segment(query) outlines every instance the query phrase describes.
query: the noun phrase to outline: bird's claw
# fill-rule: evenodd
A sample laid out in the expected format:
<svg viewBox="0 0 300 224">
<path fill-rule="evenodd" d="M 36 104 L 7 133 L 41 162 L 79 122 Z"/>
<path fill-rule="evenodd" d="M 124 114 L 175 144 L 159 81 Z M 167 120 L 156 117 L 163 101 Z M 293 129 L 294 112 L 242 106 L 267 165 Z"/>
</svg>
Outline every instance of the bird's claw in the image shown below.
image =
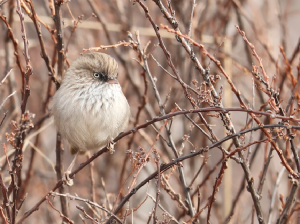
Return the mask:
<svg viewBox="0 0 300 224">
<path fill-rule="evenodd" d="M 107 147 L 111 155 L 112 154 L 115 152 L 114 147 L 114 146 L 116 143 L 112 141 L 108 143 Z"/>
<path fill-rule="evenodd" d="M 63 175 L 62 179 L 63 183 L 69 186 L 72 186 L 74 182 L 73 183 L 73 179 L 71 179 L 69 175 L 71 175 L 69 174 L 72 172 L 67 170 Z"/>
</svg>

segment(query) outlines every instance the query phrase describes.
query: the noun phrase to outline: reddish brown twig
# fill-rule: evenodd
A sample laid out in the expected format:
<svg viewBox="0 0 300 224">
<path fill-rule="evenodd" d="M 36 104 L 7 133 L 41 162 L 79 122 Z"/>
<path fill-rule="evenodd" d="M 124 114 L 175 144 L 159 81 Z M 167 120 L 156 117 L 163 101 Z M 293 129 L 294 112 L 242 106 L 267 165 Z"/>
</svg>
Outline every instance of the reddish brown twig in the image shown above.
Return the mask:
<svg viewBox="0 0 300 224">
<path fill-rule="evenodd" d="M 211 148 L 217 147 L 224 142 L 237 136 L 239 136 L 248 132 L 254 131 L 260 129 L 277 128 L 275 127 L 286 128 L 288 127 L 285 125 L 279 124 L 275 124 L 273 125 L 269 125 L 259 126 L 244 130 L 238 133 L 226 137 L 217 142 L 214 143 L 209 147 L 205 149 L 202 149 L 194 153 L 189 154 L 185 156 L 180 157 L 167 164 L 161 165 L 160 170 L 164 171 L 168 169 L 179 162 L 184 160 L 206 152 Z M 177 115 L 189 113 L 193 112 L 195 113 L 207 111 L 211 111 L 213 108 L 204 108 L 200 109 L 187 111 L 179 111 L 156 118 L 130 130 L 117 136 L 113 141 L 116 142 L 128 135 L 135 132 L 139 129 L 144 128 L 156 122 L 170 118 Z M 143 181 L 136 187 L 127 195 L 123 199 L 119 206 L 115 209 L 114 214 L 118 212 L 127 200 L 140 188 L 157 175 L 157 171 Z M 75 174 L 82 170 L 86 166 L 92 161 L 104 153 L 108 152 L 108 148 L 103 148 L 96 153 L 85 162 L 79 165 L 80 166 L 70 174 L 70 178 L 74 178 Z M 33 208 L 26 212 L 18 223 L 21 223 L 35 211 L 39 208 L 39 207 L 46 199 L 47 195 L 40 200 Z M 53 188 L 52 191 L 54 191 L 60 187 L 63 183 L 60 179 Z M 295 178 L 300 179 L 300 175 L 294 172 L 291 173 Z M 300 126 L 288 126 L 289 128 L 295 128 L 300 130 Z M 215 108 L 215 110 L 224 110 L 224 108 Z M 236 108 L 240 110 L 242 108 Z"/>
<path fill-rule="evenodd" d="M 95 51 L 106 50 L 110 48 L 114 48 L 112 49 L 122 46 L 126 47 L 131 45 L 134 43 L 122 41 L 118 43 L 113 45 L 101 45 L 98 47 L 91 47 L 87 49 L 83 49 L 83 51 Z"/>
<path fill-rule="evenodd" d="M 5 24 L 7 28 L 8 32 L 8 36 L 12 41 L 14 48 L 15 52 L 16 62 L 18 66 L 23 77 L 24 77 L 25 73 L 25 72 L 21 64 L 21 62 L 19 54 L 18 46 L 18 42 L 15 37 L 12 31 L 12 29 L 7 20 L 5 16 L 0 15 L 0 19 L 2 19 L 2 20 Z M 23 83 L 23 78 L 22 81 Z"/>
<path fill-rule="evenodd" d="M 32 0 L 28 0 L 28 3 L 30 7 L 32 12 L 31 15 L 29 12 L 28 14 L 32 20 L 35 26 L 37 33 L 37 34 L 41 48 L 41 55 L 44 60 L 48 70 L 49 74 L 51 77 L 53 81 L 56 85 L 57 89 L 59 88 L 59 83 L 56 76 L 53 68 L 51 64 L 51 61 L 49 57 L 45 48 L 45 45 L 41 30 L 41 27 L 38 22 L 39 21 L 36 13 L 35 10 Z"/>
<path fill-rule="evenodd" d="M 50 200 L 49 196 L 48 198 L 47 196 L 47 202 L 52 208 L 54 210 L 59 213 L 60 217 L 61 217 L 67 222 L 71 224 L 74 224 L 74 222 L 67 217 L 61 212 L 57 209 L 56 209 Z"/>
<path fill-rule="evenodd" d="M 214 61 L 220 70 L 226 78 L 231 86 L 233 92 L 236 94 L 237 98 L 241 104 L 241 107 L 247 109 L 248 109 L 248 107 L 243 100 L 242 100 L 240 91 L 238 91 L 230 79 L 230 78 L 221 65 L 219 61 L 218 61 L 211 55 L 206 51 L 203 45 L 197 43 L 193 40 L 185 35 L 183 35 L 179 33 L 174 30 L 170 29 L 166 26 L 161 25 L 163 26 L 161 27 L 166 29 L 170 32 L 175 33 L 187 39 L 196 46 L 203 50 L 206 55 L 212 60 Z M 282 162 L 289 172 L 295 174 L 295 173 L 288 164 L 282 153 L 282 152 L 274 141 L 271 141 L 272 146 L 274 147 L 276 151 Z M 251 116 L 258 125 L 264 125 L 249 111 Z M 270 140 L 271 138 L 271 137 L 269 133 L 264 130 L 264 132 L 267 136 Z M 254 194 L 253 197 L 254 198 L 255 198 Z"/>
<path fill-rule="evenodd" d="M 217 178 L 216 179 L 215 183 L 213 187 L 213 191 L 211 196 L 209 198 L 209 203 L 207 217 L 207 223 L 210 223 L 210 217 L 211 213 L 212 205 L 215 200 L 215 196 L 216 194 L 219 190 L 219 186 L 221 185 L 224 173 L 225 173 L 225 169 L 227 169 L 227 160 L 226 160 L 222 162 L 222 165 Z"/>
<path fill-rule="evenodd" d="M 288 222 L 289 215 L 292 204 L 294 203 L 295 195 L 297 193 L 298 185 L 299 185 L 298 180 L 291 179 L 292 184 L 292 188 L 289 195 L 286 200 L 286 202 L 284 206 L 283 210 L 279 218 L 278 218 L 276 223 L 279 224 L 283 224 Z"/>
<path fill-rule="evenodd" d="M 157 209 L 160 199 L 159 200 L 160 192 L 160 184 L 161 180 L 160 165 L 159 161 L 160 157 L 157 151 L 156 150 L 155 148 L 153 151 L 153 152 L 155 156 L 155 162 L 157 166 L 157 172 L 158 174 L 157 179 L 156 190 L 156 194 L 155 205 L 153 211 L 153 224 L 156 224 L 158 220 L 158 218 L 156 214 L 157 214 Z"/>
<path fill-rule="evenodd" d="M 7 188 L 4 183 L 3 180 L 1 172 L 0 173 L 0 184 L 2 193 L 4 209 L 5 209 L 7 217 L 7 219 L 12 220 L 11 218 L 10 203 L 8 196 L 8 193 Z M 3 146 L 5 153 L 6 151 L 6 147 L 4 143 Z"/>
<path fill-rule="evenodd" d="M 130 186 L 128 189 L 128 194 L 131 191 L 136 182 L 136 180 L 143 167 L 144 167 L 149 160 L 148 159 L 153 150 L 154 150 L 155 144 L 159 139 L 161 131 L 162 131 L 169 121 L 167 119 L 164 124 L 161 126 L 153 144 L 149 150 L 145 155 L 144 159 L 142 160 L 144 160 L 144 164 L 141 164 L 139 168 L 135 174 Z"/>
</svg>

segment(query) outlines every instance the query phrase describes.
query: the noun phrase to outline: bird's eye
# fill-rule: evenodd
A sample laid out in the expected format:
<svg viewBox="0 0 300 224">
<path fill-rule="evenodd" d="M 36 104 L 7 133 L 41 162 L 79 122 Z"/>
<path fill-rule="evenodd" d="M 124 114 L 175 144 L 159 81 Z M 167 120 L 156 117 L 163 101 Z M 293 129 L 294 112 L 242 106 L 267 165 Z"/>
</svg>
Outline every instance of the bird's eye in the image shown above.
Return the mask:
<svg viewBox="0 0 300 224">
<path fill-rule="evenodd" d="M 101 74 L 97 73 L 92 74 L 94 75 L 94 77 L 98 79 L 100 76 L 100 75 Z"/>
<path fill-rule="evenodd" d="M 105 73 L 101 72 L 97 72 L 99 73 L 95 73 L 93 74 L 94 78 L 98 79 L 98 80 L 106 82 L 108 79 L 108 77 Z"/>
</svg>

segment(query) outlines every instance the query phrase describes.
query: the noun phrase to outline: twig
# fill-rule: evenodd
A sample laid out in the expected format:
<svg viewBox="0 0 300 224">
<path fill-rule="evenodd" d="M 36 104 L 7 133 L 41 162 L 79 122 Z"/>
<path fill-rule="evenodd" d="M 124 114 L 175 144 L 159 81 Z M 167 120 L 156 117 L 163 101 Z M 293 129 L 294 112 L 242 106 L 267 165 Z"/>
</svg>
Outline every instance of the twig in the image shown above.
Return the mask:
<svg viewBox="0 0 300 224">
<path fill-rule="evenodd" d="M 101 45 L 98 47 L 91 47 L 87 49 L 83 49 L 83 51 L 95 51 L 106 50 L 110 48 L 114 49 L 120 46 L 122 46 L 126 47 L 131 45 L 134 43 L 130 42 L 121 41 L 116 44 L 112 45 Z"/>
<path fill-rule="evenodd" d="M 55 17 L 53 17 L 55 22 L 56 29 L 57 35 L 57 46 L 56 44 L 58 57 L 57 62 L 58 60 L 57 73 L 58 77 L 62 77 L 64 74 L 64 60 L 65 62 L 64 52 L 63 33 L 62 24 L 61 17 L 62 19 L 61 10 L 61 5 L 63 4 L 63 0 L 55 0 Z"/>
<path fill-rule="evenodd" d="M 195 0 L 193 0 L 191 14 L 189 24 L 188 32 L 188 36 L 190 36 L 191 38 L 192 34 L 192 25 L 194 13 L 196 5 L 197 5 Z"/>
<path fill-rule="evenodd" d="M 272 215 L 274 214 L 272 214 L 275 201 L 276 197 L 276 192 L 279 185 L 282 177 L 284 173 L 285 169 L 283 166 L 282 168 L 278 175 L 274 188 L 272 193 L 270 205 L 268 219 L 267 224 L 271 224 L 272 220 Z"/>
<path fill-rule="evenodd" d="M 142 66 L 148 77 L 152 85 L 155 95 L 155 97 L 159 106 L 161 115 L 165 115 L 165 112 L 164 107 L 161 100 L 160 95 L 157 89 L 157 87 L 154 80 L 149 68 L 147 59 L 148 57 L 145 53 L 145 52 L 141 50 L 140 46 L 140 42 L 138 32 L 137 34 L 137 50 L 139 54 L 140 54 L 143 61 L 143 66 Z M 179 172 L 179 176 L 184 189 L 191 216 L 193 216 L 194 212 L 191 199 L 189 190 L 187 186 L 184 174 L 182 167 L 178 166 Z M 180 157 L 179 156 L 172 137 L 171 132 L 171 127 L 167 122 L 165 127 L 167 132 L 169 142 L 168 143 L 168 147 L 169 145 L 173 152 L 176 158 Z M 149 14 L 148 15 L 148 19 L 149 17 L 150 21 L 152 20 Z M 143 5 L 139 2 L 143 9 L 145 9 Z M 157 29 L 155 33 L 158 33 Z M 177 75 L 177 78 L 179 78 L 179 75 Z M 160 40 L 161 42 L 162 44 L 162 40 Z M 152 23 L 153 25 L 153 20 Z"/>
<path fill-rule="evenodd" d="M 1 206 L 0 208 L 0 215 L 4 221 L 5 223 L 6 224 L 10 224 L 8 219 L 3 212 L 3 208 Z"/>
<path fill-rule="evenodd" d="M 91 197 L 92 201 L 96 202 L 95 188 L 94 175 L 94 170 L 93 172 L 94 166 L 94 162 L 92 161 L 89 165 L 90 176 L 91 184 Z M 87 159 L 89 159 L 90 155 L 90 154 L 88 151 Z"/>
<path fill-rule="evenodd" d="M 300 67 L 298 67 L 298 79 L 296 84 L 293 89 L 293 90 L 289 99 L 285 110 L 286 110 L 286 114 L 290 113 L 289 112 L 290 106 L 295 97 L 295 94 L 298 89 L 300 82 Z"/>
<path fill-rule="evenodd" d="M 0 83 L 0 86 L 4 83 L 8 76 L 11 74 L 12 70 L 11 68 L 10 70 L 5 76 Z"/>
<path fill-rule="evenodd" d="M 82 198 L 76 195 L 77 196 L 72 195 L 68 193 L 64 194 L 54 192 L 50 192 L 49 195 L 58 196 L 68 198 L 71 200 L 74 200 L 81 201 L 90 205 L 94 207 L 98 208 L 115 217 L 116 220 L 120 223 L 122 223 L 122 221 L 110 211 L 104 207 L 102 206 L 101 206 L 95 202 L 91 201 L 87 199 Z"/>
<path fill-rule="evenodd" d="M 3 118 L 1 119 L 0 126 L 2 126 L 3 122 L 4 121 L 6 117 L 8 112 L 5 112 Z"/>
<path fill-rule="evenodd" d="M 13 198 L 12 215 L 11 219 L 13 224 L 17 223 L 16 222 L 17 211 L 18 203 L 18 188 L 20 188 L 22 183 L 21 174 L 22 165 L 23 157 L 22 146 L 26 135 L 25 130 L 26 132 L 26 122 L 30 122 L 31 116 L 28 112 L 25 111 L 28 99 L 30 95 L 29 79 L 33 72 L 32 66 L 31 65 L 30 58 L 28 50 L 29 46 L 28 45 L 28 41 L 24 21 L 24 15 L 22 11 L 21 6 L 20 0 L 16 0 L 17 6 L 16 11 L 20 18 L 21 29 L 22 37 L 24 45 L 24 53 L 26 65 L 26 69 L 25 73 L 22 73 L 23 76 L 22 91 L 23 89 L 22 96 L 21 110 L 22 114 L 20 124 L 20 129 L 16 137 L 15 146 L 16 151 L 15 152 L 15 156 L 13 162 L 12 170 L 11 174 L 12 180 L 9 189 L 13 190 Z M 11 38 L 14 39 L 11 31 L 9 31 Z M 17 47 L 17 45 L 14 41 L 14 46 Z M 6 23 L 7 27 L 10 26 Z M 3 18 L 1 19 L 5 22 Z"/>
<path fill-rule="evenodd" d="M 1 6 L 5 4 L 6 3 L 7 3 L 8 0 L 4 0 L 0 2 L 0 7 L 3 7 Z"/>
<path fill-rule="evenodd" d="M 170 219 L 178 224 L 179 224 L 178 220 L 169 213 L 160 203 L 158 203 L 158 207 L 170 217 Z M 154 197 L 149 194 L 146 194 L 153 200 L 156 204 L 156 201 Z"/>
<path fill-rule="evenodd" d="M 259 41 L 266 51 L 270 59 L 274 64 L 276 63 L 276 59 L 274 58 L 270 52 L 269 46 L 268 45 L 265 41 L 264 39 L 260 38 L 261 37 L 257 34 L 261 33 L 256 29 L 255 23 L 246 15 L 245 9 L 244 11 L 242 7 L 241 8 L 241 3 L 239 1 L 235 0 L 231 0 L 234 4 L 240 11 L 244 18 L 248 21 L 251 26 L 253 30 L 255 35 L 256 35 L 258 41 Z"/>
<path fill-rule="evenodd" d="M 18 42 L 15 38 L 14 33 L 13 35 L 12 29 L 7 20 L 5 16 L 0 15 L 0 19 L 2 19 L 2 20 L 5 24 L 7 28 L 8 37 L 10 38 L 13 44 L 14 48 L 15 54 L 14 54 L 16 58 L 16 62 L 18 66 L 23 77 L 24 77 L 25 73 L 25 72 L 21 64 L 21 59 L 20 61 L 18 46 Z M 22 82 L 24 82 L 24 79 L 22 79 Z"/>
<path fill-rule="evenodd" d="M 199 212 L 198 212 L 191 218 L 187 221 L 184 223 L 190 224 L 188 223 L 192 223 L 195 219 L 199 218 L 198 217 L 204 210 L 205 209 L 209 206 L 210 201 L 208 201 L 204 207 L 199 210 Z"/>
<path fill-rule="evenodd" d="M 237 136 L 239 136 L 249 132 L 261 129 L 280 128 L 285 128 L 290 127 L 288 128 L 300 130 L 300 126 L 289 126 L 281 124 L 274 124 L 272 125 L 267 125 L 254 127 L 250 129 L 244 130 L 233 135 L 228 136 L 224 138 L 219 141 L 214 143 L 206 149 L 201 149 L 193 153 L 191 153 L 185 156 L 180 157 L 174 160 L 167 164 L 162 164 L 160 168 L 161 172 L 168 169 L 179 162 L 207 152 L 211 148 L 217 147 L 224 142 Z M 152 120 L 138 126 L 124 133 L 122 133 L 112 141 L 117 142 L 124 137 L 132 133 L 137 131 L 139 129 L 144 128 L 156 122 L 167 119 L 174 116 L 181 114 L 189 113 L 193 111 L 196 112 L 201 112 L 205 111 L 205 107 L 200 109 L 187 111 L 178 111 L 171 114 L 167 114 L 167 115 L 152 119 Z M 154 172 L 136 187 L 127 195 L 124 198 L 121 203 L 115 211 L 114 214 L 118 212 L 127 200 L 140 188 L 150 180 L 154 178 L 157 174 L 157 172 Z M 74 178 L 75 174 L 81 170 L 91 162 L 104 153 L 110 151 L 105 147 L 97 152 L 85 162 L 79 165 L 80 166 L 70 174 L 70 178 Z M 35 211 L 39 208 L 39 207 L 46 199 L 48 194 L 44 197 L 35 205 L 30 210 L 26 212 L 18 223 L 21 223 Z M 63 183 L 60 179 L 53 188 L 52 191 L 54 191 L 60 187 Z M 291 173 L 295 178 L 300 179 L 300 175 L 296 173 L 289 167 Z M 206 108 L 207 112 L 213 108 Z M 216 108 L 217 110 L 220 109 L 224 110 L 224 108 Z M 238 108 L 239 110 L 242 108 Z"/>
<path fill-rule="evenodd" d="M 198 171 L 197 172 L 189 185 L 189 188 L 191 188 L 194 182 L 198 176 L 201 172 L 203 168 L 207 163 L 210 156 L 207 156 L 205 155 L 202 163 Z"/>
<path fill-rule="evenodd" d="M 128 193 L 131 191 L 136 182 L 138 175 L 141 171 L 144 166 L 148 161 L 148 159 L 150 155 L 151 152 L 153 152 L 155 145 L 155 143 L 159 140 L 159 136 L 160 136 L 162 130 L 164 129 L 168 122 L 168 120 L 166 120 L 164 124 L 163 124 L 159 130 L 159 131 L 155 139 L 155 140 L 152 145 L 148 152 L 145 155 L 144 160 L 144 164 L 141 164 L 136 173 L 129 188 Z"/>
<path fill-rule="evenodd" d="M 179 207 L 183 209 L 185 213 L 188 213 L 189 210 L 185 203 L 183 202 L 180 194 L 176 193 L 174 189 L 172 187 L 168 181 L 168 177 L 167 179 L 166 175 L 161 175 L 161 185 L 164 190 L 165 190 L 168 195 L 170 195 L 171 199 L 178 202 L 179 206 Z"/>
<path fill-rule="evenodd" d="M 215 195 L 219 190 L 219 186 L 221 185 L 224 174 L 227 167 L 227 160 L 223 161 L 222 166 L 219 173 L 217 178 L 216 179 L 215 183 L 213 187 L 213 191 L 212 194 L 209 199 L 209 203 L 207 217 L 207 223 L 210 223 L 210 217 L 211 213 L 212 205 L 215 200 Z"/>
<path fill-rule="evenodd" d="M 148 81 L 146 77 L 145 71 L 144 70 L 141 74 L 143 78 L 144 82 L 144 93 L 142 97 L 142 100 L 141 105 L 138 106 L 138 112 L 137 110 L 135 121 L 133 126 L 135 127 L 136 126 L 139 124 L 139 119 L 142 111 L 145 107 L 147 103 L 148 83 Z M 119 183 L 123 184 L 124 182 L 124 178 L 126 167 L 127 162 L 129 157 L 127 156 L 125 156 L 125 158 L 123 162 L 122 169 L 120 176 L 120 180 Z M 130 149 L 132 144 L 133 143 L 136 132 L 134 132 L 130 140 L 128 141 L 127 148 Z M 122 189 L 121 187 L 120 193 L 122 193 Z M 118 198 L 120 194 L 118 194 L 117 198 L 118 200 Z"/>
<path fill-rule="evenodd" d="M 216 60 L 213 56 L 208 53 L 202 44 L 199 44 L 194 41 L 185 35 L 183 35 L 174 30 L 170 29 L 166 26 L 161 25 L 162 27 L 166 29 L 170 32 L 175 33 L 184 37 L 184 38 L 188 39 L 196 46 L 197 46 L 204 51 L 207 56 L 212 60 L 213 60 L 227 80 L 231 86 L 233 92 L 236 94 L 237 98 L 241 104 L 242 109 L 243 108 L 248 109 L 247 105 L 246 104 L 241 97 L 241 93 L 236 88 L 230 78 L 221 65 L 219 61 Z M 288 164 L 286 160 L 283 155 L 282 150 L 280 150 L 277 144 L 273 141 L 271 141 L 272 146 L 276 151 L 281 160 L 284 165 L 288 170 L 290 172 L 294 173 Z M 263 125 L 260 121 L 255 115 L 250 112 L 251 113 L 249 113 L 254 121 L 259 125 Z M 272 139 L 271 138 L 270 134 L 263 129 L 265 135 L 270 139 Z M 239 144 L 237 144 L 238 139 L 236 138 L 234 140 L 233 138 L 235 145 L 236 143 L 239 148 Z M 252 195 L 252 198 L 255 198 L 255 195 Z M 231 130 L 234 131 L 234 129 Z"/>
<path fill-rule="evenodd" d="M 133 215 L 134 211 L 135 212 L 147 201 L 148 197 L 149 183 L 148 183 L 146 192 L 146 196 L 142 202 L 137 206 L 129 211 L 129 202 L 127 208 L 124 215 L 123 216 L 123 222 L 125 222 L 126 217 L 130 216 L 128 215 Z M 151 214 L 153 215 L 153 211 Z"/>
<path fill-rule="evenodd" d="M 44 41 L 42 34 L 41 27 L 38 21 L 37 15 L 34 8 L 32 0 L 28 0 L 32 13 L 33 14 L 29 14 L 29 15 L 33 22 L 35 26 L 38 36 L 39 41 L 41 48 L 41 55 L 45 62 L 50 76 L 51 76 L 53 81 L 56 85 L 57 89 L 59 88 L 59 83 L 56 76 L 53 68 L 51 64 L 51 61 L 46 51 Z"/>
<path fill-rule="evenodd" d="M 195 122 L 186 114 L 185 113 L 185 117 L 190 121 L 191 121 L 191 123 L 201 131 L 211 142 L 214 142 L 214 139 L 211 138 L 199 125 Z M 182 110 L 176 102 L 175 104 L 178 108 L 181 112 Z"/>
<path fill-rule="evenodd" d="M 156 200 L 155 205 L 153 211 L 154 211 L 153 214 L 153 224 L 156 224 L 158 220 L 157 215 L 156 217 L 157 208 L 159 203 L 160 187 L 161 177 L 160 168 L 159 159 L 160 157 L 157 151 L 155 150 L 153 150 L 153 152 L 155 156 L 155 162 L 157 166 L 157 172 L 158 174 L 157 179 L 157 183 L 156 190 L 157 188 L 156 196 Z"/>
<path fill-rule="evenodd" d="M 24 199 L 20 199 L 21 202 L 20 203 L 18 208 L 17 209 L 17 215 L 20 210 L 22 206 L 28 195 L 28 193 L 26 193 L 23 198 Z"/>
<path fill-rule="evenodd" d="M 56 209 L 50 200 L 49 196 L 47 199 L 48 204 L 53 208 L 51 209 L 53 209 L 59 213 L 60 217 L 62 217 L 65 221 L 69 223 L 73 224 L 75 223 L 71 220 L 57 209 Z"/>
<path fill-rule="evenodd" d="M 96 16 L 96 18 L 102 26 L 103 29 L 107 39 L 108 39 L 109 43 L 114 43 L 114 42 L 111 36 L 108 31 L 108 26 L 100 11 L 99 11 L 94 2 L 95 1 L 90 0 L 86 0 L 88 1 L 88 3 L 92 9 Z"/>
<path fill-rule="evenodd" d="M 98 220 L 96 220 L 92 217 L 85 211 L 83 207 L 77 205 L 76 208 L 83 212 L 84 213 L 84 217 L 88 218 L 90 220 L 94 223 L 99 223 Z"/>
<path fill-rule="evenodd" d="M 23 88 L 23 100 L 21 106 L 22 114 L 24 114 L 28 98 L 30 96 L 29 77 L 32 75 L 33 71 L 30 60 L 30 58 L 28 49 L 28 47 L 29 49 L 27 36 L 24 21 L 24 15 L 22 11 L 21 6 L 20 0 L 17 0 L 17 13 L 19 14 L 21 26 L 22 37 L 24 44 L 24 53 L 26 65 L 26 70 L 24 74 L 24 80 L 25 80 Z"/>
<path fill-rule="evenodd" d="M 7 96 L 1 104 L 0 107 L 1 110 L 2 107 L 8 99 L 16 93 L 16 91 L 14 91 L 14 92 Z M 2 122 L 1 121 L 1 123 L 2 123 Z"/>
<path fill-rule="evenodd" d="M 169 31 L 176 34 L 182 38 L 182 39 L 186 39 L 190 41 L 193 45 L 197 46 L 214 62 L 225 77 L 230 86 L 232 90 L 236 95 L 240 103 L 242 108 L 248 108 L 242 99 L 240 91 L 237 90 L 232 81 L 230 77 L 225 71 L 221 65 L 221 63 L 208 53 L 204 46 L 197 43 L 186 35 L 182 35 L 177 26 L 173 29 L 175 30 L 170 29 L 166 26 L 161 25 L 161 27 Z M 249 191 L 252 197 L 256 210 L 259 223 L 264 224 L 263 215 L 261 207 L 260 202 L 257 198 L 255 190 L 253 187 L 253 179 L 250 174 L 250 171 L 243 156 L 241 152 L 239 152 L 239 156 L 241 161 L 241 165 L 246 175 L 245 175 L 248 185 Z M 220 113 L 221 117 L 224 124 L 226 128 L 231 134 L 235 134 L 235 130 L 232 124 L 230 117 L 227 113 Z M 272 141 L 272 145 L 273 145 L 284 164 L 288 167 L 288 165 L 284 157 L 280 154 L 281 150 L 278 147 L 274 141 Z M 217 105 L 222 107 L 222 104 L 218 102 L 220 98 L 216 92 L 212 91 L 214 99 L 217 100 L 216 103 Z M 238 138 L 234 137 L 233 140 L 234 145 L 238 148 L 240 148 L 241 144 Z M 160 0 L 155 0 L 156 4 L 162 9 L 162 4 Z M 261 122 L 250 113 L 251 117 L 259 124 Z M 211 89 L 215 90 L 210 81 L 206 81 L 207 85 L 212 86 Z M 209 80 L 207 77 L 203 76 L 205 80 Z M 267 136 L 270 137 L 270 135 L 264 131 Z M 202 72 L 203 75 L 207 72 Z M 173 23 L 170 24 L 174 27 Z"/>
<path fill-rule="evenodd" d="M 264 182 L 266 177 L 267 172 L 270 162 L 273 157 L 272 155 L 273 149 L 272 147 L 269 152 L 269 154 L 263 168 L 263 172 L 262 172 L 259 184 L 257 191 L 257 194 L 261 197 L 262 197 L 261 195 L 263 187 Z"/>
<path fill-rule="evenodd" d="M 0 184 L 2 193 L 4 209 L 5 209 L 7 217 L 10 223 L 11 219 L 10 203 L 12 203 L 9 200 L 7 192 L 7 188 L 4 183 L 3 180 L 1 172 L 2 173 L 1 171 L 0 174 Z M 4 147 L 5 147 L 4 143 L 3 146 Z"/>
<path fill-rule="evenodd" d="M 298 185 L 298 180 L 293 179 L 291 180 L 292 184 L 292 188 L 289 195 L 286 200 L 286 202 L 282 212 L 276 223 L 277 224 L 286 224 L 288 221 L 289 214 L 291 207 L 294 202 L 296 193 L 297 193 Z"/>
<path fill-rule="evenodd" d="M 62 178 L 63 174 L 63 159 L 64 151 L 62 147 L 61 136 L 58 132 L 57 134 L 56 145 L 56 163 L 55 167 L 57 179 L 58 181 Z M 62 216 L 65 221 L 65 218 L 63 217 L 69 217 L 69 213 L 68 204 L 66 198 L 62 197 L 60 199 L 62 212 L 64 216 Z M 63 194 L 65 193 L 65 189 L 64 185 L 61 185 L 59 188 L 59 193 Z"/>
<path fill-rule="evenodd" d="M 62 16 L 61 11 L 61 7 L 63 3 L 63 0 L 56 0 L 54 1 L 55 11 L 55 15 L 53 18 L 55 22 L 55 24 L 57 36 L 56 35 L 57 41 L 56 47 L 57 49 L 57 55 L 58 53 L 57 60 L 58 61 L 57 68 L 57 74 L 59 78 L 63 77 L 64 73 L 64 67 L 65 55 L 64 48 L 63 35 L 62 22 L 61 20 Z M 63 162 L 63 152 L 61 141 L 61 137 L 59 133 L 57 133 L 56 152 L 56 167 L 55 167 L 57 174 L 57 180 L 60 180 L 62 178 L 63 166 L 62 162 Z M 60 197 L 62 213 L 63 213 L 65 217 L 68 217 L 69 215 L 68 207 L 66 198 Z M 63 184 L 59 188 L 59 192 L 63 194 L 65 191 Z M 57 85 L 58 89 L 59 85 Z"/>
<path fill-rule="evenodd" d="M 294 47 L 294 51 L 289 61 L 290 64 L 292 64 L 297 55 L 298 53 L 299 55 L 300 49 L 300 39 L 299 37 L 298 42 L 295 48 Z"/>
<path fill-rule="evenodd" d="M 240 197 L 245 189 L 245 180 L 244 182 L 245 177 L 243 177 L 237 194 L 235 198 L 232 203 L 231 210 L 230 212 L 223 223 L 224 224 L 226 224 L 230 222 L 231 218 L 233 215 L 236 207 L 240 198 Z M 251 169 L 253 165 L 253 162 L 257 155 L 258 155 L 259 149 L 260 144 L 258 143 L 256 146 L 256 147 L 249 162 L 249 168 Z M 259 140 L 262 140 L 264 136 L 263 132 L 261 132 L 260 135 Z"/>
</svg>

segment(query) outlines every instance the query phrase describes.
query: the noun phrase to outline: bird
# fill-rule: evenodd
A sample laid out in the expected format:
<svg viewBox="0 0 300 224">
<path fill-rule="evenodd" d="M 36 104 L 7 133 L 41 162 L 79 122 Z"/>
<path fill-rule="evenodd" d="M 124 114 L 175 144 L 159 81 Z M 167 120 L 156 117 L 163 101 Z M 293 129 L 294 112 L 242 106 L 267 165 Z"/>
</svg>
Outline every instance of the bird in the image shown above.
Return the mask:
<svg viewBox="0 0 300 224">
<path fill-rule="evenodd" d="M 53 96 L 52 105 L 52 112 L 55 124 L 59 133 L 69 142 L 70 148 L 70 153 L 74 155 L 83 154 L 90 150 L 98 150 L 106 146 L 112 154 L 114 151 L 114 144 L 112 140 L 127 128 L 130 115 L 130 108 L 127 100 L 117 79 L 118 75 L 118 64 L 116 60 L 108 54 L 97 52 L 91 52 L 82 55 L 75 60 L 66 71 L 63 77 L 59 88 Z M 69 167 L 65 174 L 71 173 Z M 72 162 L 74 166 L 75 158 Z"/>
</svg>

